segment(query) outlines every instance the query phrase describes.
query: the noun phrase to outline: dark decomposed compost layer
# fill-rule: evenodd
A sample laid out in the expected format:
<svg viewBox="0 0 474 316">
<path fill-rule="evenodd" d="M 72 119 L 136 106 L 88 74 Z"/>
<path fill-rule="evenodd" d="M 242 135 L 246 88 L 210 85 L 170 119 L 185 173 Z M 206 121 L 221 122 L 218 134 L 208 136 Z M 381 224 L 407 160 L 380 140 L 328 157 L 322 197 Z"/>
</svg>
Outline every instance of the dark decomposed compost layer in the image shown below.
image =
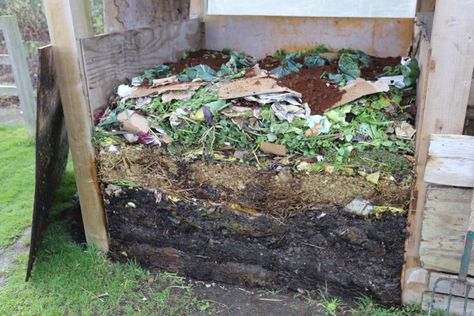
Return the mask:
<svg viewBox="0 0 474 316">
<path fill-rule="evenodd" d="M 403 262 L 403 246 L 406 235 L 404 216 L 395 216 L 388 212 L 378 217 L 361 218 L 334 207 L 309 209 L 284 220 L 277 219 L 269 214 L 250 215 L 223 205 L 195 200 L 187 201 L 142 188 L 127 188 L 103 184 L 111 242 L 111 254 L 118 259 L 135 258 L 141 264 L 153 270 L 168 270 L 202 280 L 214 280 L 228 283 L 271 288 L 308 289 L 326 289 L 330 294 L 350 298 L 370 295 L 379 302 L 387 304 L 400 303 L 400 275 Z"/>
</svg>

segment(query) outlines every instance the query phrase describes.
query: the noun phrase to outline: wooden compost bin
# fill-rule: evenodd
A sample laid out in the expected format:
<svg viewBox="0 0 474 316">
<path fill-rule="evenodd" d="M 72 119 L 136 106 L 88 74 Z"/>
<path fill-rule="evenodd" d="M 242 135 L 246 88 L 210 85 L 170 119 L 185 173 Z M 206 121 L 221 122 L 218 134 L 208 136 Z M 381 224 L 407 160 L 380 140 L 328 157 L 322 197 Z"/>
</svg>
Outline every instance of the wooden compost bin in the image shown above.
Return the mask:
<svg viewBox="0 0 474 316">
<path fill-rule="evenodd" d="M 314 289 L 327 286 L 331 292 L 352 297 L 366 292 L 384 303 L 399 303 L 402 289 L 404 302 L 421 302 L 423 293 L 429 291 L 430 269 L 445 272 L 455 272 L 456 268 L 425 266 L 420 257 L 421 231 L 428 184 L 423 179 L 428 153 L 430 134 L 462 134 L 469 86 L 463 83 L 472 77 L 473 60 L 464 56 L 473 56 L 471 30 L 474 24 L 467 12 L 474 10 L 473 1 L 452 8 L 447 0 L 437 1 L 431 45 L 427 34 L 419 27 L 413 28 L 413 19 L 246 17 L 204 16 L 200 18 L 189 18 L 189 1 L 159 2 L 153 11 L 151 2 L 131 2 L 123 7 L 106 0 L 106 31 L 115 32 L 93 37 L 86 1 L 44 0 L 75 171 L 87 241 L 96 244 L 116 257 L 134 257 L 147 267 L 175 271 L 198 278 L 250 285 Z M 372 221 L 325 213 L 322 208 L 298 214 L 284 223 L 267 216 L 257 216 L 244 210 L 239 212 L 225 207 L 211 210 L 197 203 L 169 203 L 157 206 L 157 198 L 152 190 L 136 189 L 112 189 L 98 179 L 95 153 L 92 141 L 92 112 L 107 105 L 112 89 L 126 79 L 138 75 L 145 69 L 160 63 L 176 61 L 186 49 L 233 47 L 261 57 L 280 48 L 299 49 L 313 46 L 317 42 L 335 48 L 347 47 L 349 38 L 353 47 L 381 56 L 406 55 L 411 46 L 419 61 L 421 72 L 418 89 L 417 178 L 408 218 L 408 237 L 405 250 L 405 267 L 402 275 L 405 218 L 377 223 L 372 226 Z M 310 242 L 319 232 L 338 238 L 321 238 L 328 242 L 324 247 Z M 398 234 L 389 241 L 396 244 L 381 247 L 387 232 Z M 251 172 L 247 177 L 263 177 L 262 185 L 270 182 L 271 176 Z M 168 161 L 156 161 L 158 168 L 177 168 Z M 332 177 L 333 184 L 344 182 L 350 186 L 351 179 Z M 322 215 L 332 219 L 325 225 L 317 224 Z M 292 242 L 307 242 L 306 246 L 288 247 Z M 195 2 L 190 11 L 201 14 Z M 178 214 L 181 221 L 177 222 L 168 216 Z M 446 80 L 461 84 L 444 86 Z M 201 173 L 190 167 L 185 172 Z M 135 207 L 123 207 L 131 201 Z M 363 243 L 351 242 L 361 237 Z M 227 180 L 238 176 L 239 170 Z M 370 256 L 379 258 L 371 263 Z M 397 191 L 384 192 L 389 196 Z"/>
</svg>

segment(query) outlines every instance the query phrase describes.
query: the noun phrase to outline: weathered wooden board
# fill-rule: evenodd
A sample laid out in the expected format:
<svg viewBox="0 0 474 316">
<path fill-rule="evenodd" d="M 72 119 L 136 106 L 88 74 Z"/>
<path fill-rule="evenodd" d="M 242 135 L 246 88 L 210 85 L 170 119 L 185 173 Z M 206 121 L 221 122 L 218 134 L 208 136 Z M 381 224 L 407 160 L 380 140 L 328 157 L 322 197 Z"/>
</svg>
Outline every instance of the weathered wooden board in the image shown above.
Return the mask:
<svg viewBox="0 0 474 316">
<path fill-rule="evenodd" d="M 66 165 L 69 147 L 68 146 L 65 123 L 53 60 L 53 51 L 51 46 L 47 46 L 39 49 L 39 76 L 37 102 L 36 145 L 35 198 L 34 196 L 33 217 L 30 248 L 26 280 L 30 277 L 36 255 L 41 243 L 42 237 L 42 233 L 45 229 L 47 225 L 48 214 L 52 204 L 54 194 L 62 178 Z"/>
<path fill-rule="evenodd" d="M 422 300 L 423 286 L 420 282 L 411 282 L 410 277 L 413 272 L 420 270 L 419 253 L 423 215 L 418 207 L 424 207 L 426 183 L 423 180 L 423 176 L 427 155 L 428 146 L 423 146 L 421 133 L 416 133 L 416 150 L 415 150 L 416 164 L 415 169 L 418 176 L 413 190 L 407 222 L 408 237 L 405 244 L 405 263 L 402 281 L 403 290 L 402 293 L 402 301 L 405 303 L 416 303 L 420 304 Z M 428 38 L 424 24 L 418 22 L 415 28 L 414 53 L 418 61 L 420 69 L 420 76 L 417 83 L 417 90 L 416 103 L 418 107 L 416 122 L 416 129 L 421 131 L 423 122 L 422 117 L 424 117 L 426 93 L 429 71 L 429 67 L 431 52 L 431 45 Z"/>
<path fill-rule="evenodd" d="M 192 19 L 184 21 L 176 21 L 152 28 L 147 28 L 116 33 L 107 34 L 81 40 L 82 50 L 91 109 L 95 110 L 106 105 L 113 89 L 124 80 L 141 74 L 143 70 L 166 62 L 170 62 L 178 60 L 182 53 L 188 49 L 199 49 L 201 31 L 199 19 Z"/>
<path fill-rule="evenodd" d="M 30 136 L 34 136 L 36 116 L 36 108 L 33 89 L 29 74 L 25 51 L 24 48 L 16 17 L 12 16 L 2 16 L 0 19 L 0 30 L 3 35 L 8 53 L 8 60 L 12 67 L 16 88 L 16 90 L 7 86 L 0 87 L 0 95 L 9 95 L 5 93 L 11 93 L 11 95 L 18 95 L 26 126 Z"/>
<path fill-rule="evenodd" d="M 433 304 L 433 310 L 446 311 L 448 304 L 448 295 L 444 294 L 435 294 Z M 463 315 L 464 298 L 458 297 L 453 297 L 451 302 L 450 315 Z M 423 295 L 423 301 L 422 305 L 423 309 L 427 310 L 431 301 L 432 296 L 431 298 L 432 292 L 424 292 Z M 467 308 L 467 316 L 473 315 L 474 307 L 474 300 L 470 299 L 469 298 Z"/>
<path fill-rule="evenodd" d="M 322 44 L 335 49 L 350 47 L 363 50 L 370 54 L 378 56 L 406 56 L 412 43 L 413 31 L 413 19 L 349 18 L 282 17 L 260 16 L 205 16 L 205 33 L 204 48 L 215 49 L 232 48 L 243 51 L 258 58 L 273 54 L 277 49 L 284 49 L 288 51 L 295 51 L 304 49 L 313 48 L 317 45 Z"/>
<path fill-rule="evenodd" d="M 103 0 L 104 10 L 104 24 L 106 33 L 112 32 L 116 32 L 133 29 L 158 26 L 172 21 L 185 20 L 189 18 L 190 6 L 190 0 L 142 0 L 138 1 L 130 0 Z"/>
<path fill-rule="evenodd" d="M 467 189 L 447 187 L 437 187 L 429 186 L 427 192 L 427 199 L 425 207 L 420 248 L 420 259 L 424 268 L 444 272 L 458 273 L 464 246 L 464 240 L 466 235 L 471 209 L 472 189 Z M 470 265 L 469 275 L 474 275 L 474 265 Z M 474 263 L 474 254 L 470 260 Z"/>
<path fill-rule="evenodd" d="M 43 2 L 53 49 L 54 59 L 60 92 L 66 123 L 69 145 L 71 150 L 84 227 L 87 243 L 95 244 L 104 251 L 108 251 L 108 237 L 106 229 L 106 220 L 103 206 L 103 202 L 98 183 L 94 148 L 92 142 L 92 126 L 90 108 L 85 88 L 83 67 L 78 43 L 78 39 L 92 36 L 92 25 L 90 15 L 89 1 L 85 0 L 70 1 L 66 0 L 44 0 Z"/>
<path fill-rule="evenodd" d="M 463 135 L 440 135 L 432 134 L 429 149 L 429 156 L 425 171 L 424 182 L 446 185 L 469 187 L 474 187 L 474 137 Z"/>
<path fill-rule="evenodd" d="M 422 72 L 420 79 L 426 87 L 426 92 L 420 91 L 423 97 L 418 105 L 424 107 L 419 116 L 417 130 L 416 167 L 417 180 L 413 192 L 408 218 L 408 225 L 409 237 L 406 244 L 406 262 L 405 269 L 409 270 L 419 266 L 419 254 L 421 236 L 420 227 L 422 227 L 423 214 L 425 206 L 427 185 L 424 181 L 424 172 L 428 154 L 429 141 L 432 134 L 461 134 L 463 130 L 468 97 L 474 62 L 474 47 L 472 40 L 474 27 L 474 16 L 470 13 L 474 11 L 474 1 L 463 1 L 454 6 L 450 0 L 437 0 L 434 14 L 432 34 L 430 39 L 431 53 L 427 69 L 429 73 L 425 77 Z M 421 303 L 418 296 L 404 294 L 404 302 L 414 302 Z"/>
</svg>

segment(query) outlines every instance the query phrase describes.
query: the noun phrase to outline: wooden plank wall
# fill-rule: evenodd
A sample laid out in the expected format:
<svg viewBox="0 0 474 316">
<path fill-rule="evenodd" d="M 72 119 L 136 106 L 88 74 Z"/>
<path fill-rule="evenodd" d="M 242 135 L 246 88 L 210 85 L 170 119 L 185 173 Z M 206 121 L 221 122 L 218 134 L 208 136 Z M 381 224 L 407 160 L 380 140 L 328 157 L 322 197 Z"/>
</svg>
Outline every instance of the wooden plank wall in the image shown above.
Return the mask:
<svg viewBox="0 0 474 316">
<path fill-rule="evenodd" d="M 429 149 L 429 158 L 425 170 L 425 182 L 444 185 L 467 187 L 474 187 L 474 137 L 459 135 L 440 135 L 432 134 Z"/>
<path fill-rule="evenodd" d="M 470 205 L 473 194 L 473 190 L 468 188 L 458 188 L 450 187 L 430 186 L 427 191 L 427 199 L 425 207 L 422 234 L 422 238 L 420 246 L 420 258 L 423 268 L 443 272 L 458 273 L 460 265 L 469 218 L 471 211 Z M 474 265 L 470 266 L 469 275 L 474 275 Z M 474 262 L 474 253 L 472 257 L 472 262 Z"/>
<path fill-rule="evenodd" d="M 186 20 L 190 17 L 190 0 L 142 0 L 138 1 L 130 0 L 103 0 L 104 10 L 104 24 L 106 33 L 143 28 L 153 28 L 173 21 Z"/>
<path fill-rule="evenodd" d="M 417 127 L 416 170 L 417 177 L 408 217 L 408 226 L 409 235 L 406 245 L 406 261 L 403 280 L 403 303 L 416 302 L 421 303 L 419 289 L 426 288 L 428 284 L 411 276 L 411 273 L 421 275 L 420 271 L 422 267 L 419 256 L 420 252 L 421 232 L 428 185 L 424 180 L 424 174 L 428 156 L 429 141 L 432 134 L 462 134 L 466 112 L 468 96 L 474 63 L 474 46 L 472 42 L 474 26 L 474 17 L 470 12 L 474 12 L 474 0 L 464 1 L 455 6 L 449 0 L 436 0 L 431 39 L 431 55 L 426 68 L 428 72 L 426 76 L 422 73 L 420 79 L 426 87 L 426 91 L 419 89 L 420 97 L 419 123 Z M 416 289 L 411 291 L 409 282 L 412 278 L 417 280 Z M 428 275 L 426 269 L 424 274 Z"/>
<path fill-rule="evenodd" d="M 101 35 L 89 38 L 81 39 L 81 45 L 90 104 L 92 111 L 107 105 L 113 90 L 126 79 L 139 75 L 146 69 L 167 62 L 177 61 L 186 49 L 199 49 L 201 40 L 201 27 L 198 19 L 190 19 L 183 21 L 176 21 L 152 28 L 145 28 Z"/>
<path fill-rule="evenodd" d="M 284 49 L 288 51 L 294 51 L 311 48 L 319 44 L 323 44 L 334 49 L 345 48 L 349 47 L 363 50 L 373 55 L 380 56 L 406 56 L 412 43 L 413 33 L 413 19 L 352 18 L 284 17 L 249 16 L 204 16 L 205 26 L 204 47 L 219 50 L 226 48 L 232 48 L 243 51 L 258 58 L 273 54 L 278 49 Z"/>
</svg>

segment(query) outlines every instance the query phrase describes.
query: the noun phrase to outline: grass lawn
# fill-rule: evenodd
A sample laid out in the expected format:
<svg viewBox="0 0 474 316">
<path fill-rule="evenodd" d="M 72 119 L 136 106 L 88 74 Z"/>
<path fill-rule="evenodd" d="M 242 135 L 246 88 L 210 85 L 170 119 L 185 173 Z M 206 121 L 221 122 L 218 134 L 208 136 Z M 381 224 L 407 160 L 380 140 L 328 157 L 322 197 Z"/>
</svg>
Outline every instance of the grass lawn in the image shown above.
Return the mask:
<svg viewBox="0 0 474 316">
<path fill-rule="evenodd" d="M 170 273 L 152 274 L 142 269 L 135 263 L 122 264 L 112 263 L 97 249 L 92 247 L 86 248 L 72 241 L 66 230 L 66 224 L 57 217 L 60 211 L 72 206 L 71 201 L 76 191 L 72 166 L 69 162 L 62 185 L 55 197 L 52 221 L 45 235 L 43 248 L 36 260 L 32 278 L 28 283 L 24 282 L 27 255 L 17 258 L 17 265 L 8 272 L 8 278 L 5 286 L 0 287 L 0 315 L 172 315 L 198 314 L 210 309 L 209 302 L 196 299 L 190 286 L 180 277 Z M 27 140 L 24 128 L 0 126 L 0 172 L 2 183 L 0 194 L 0 248 L 9 245 L 31 222 L 32 203 L 34 190 L 34 144 Z"/>
<path fill-rule="evenodd" d="M 31 224 L 31 219 L 34 190 L 34 172 L 35 168 L 34 143 L 28 139 L 25 128 L 0 126 L 0 223 L 0 248 L 7 246 L 19 236 L 23 230 Z"/>
<path fill-rule="evenodd" d="M 197 315 L 202 314 L 213 315 L 214 305 L 208 301 L 197 299 L 192 288 L 184 279 L 174 274 L 167 273 L 153 274 L 141 268 L 134 262 L 126 264 L 113 263 L 95 247 L 86 248 L 72 241 L 67 231 L 67 225 L 60 215 L 61 211 L 71 207 L 72 198 L 76 191 L 71 162 L 69 163 L 61 186 L 56 195 L 49 227 L 45 234 L 43 247 L 37 258 L 30 282 L 24 283 L 27 256 L 23 255 L 17 258 L 17 264 L 7 272 L 8 278 L 5 285 L 0 287 L 0 315 Z M 34 187 L 34 145 L 26 139 L 26 131 L 22 128 L 0 126 L 0 178 L 2 182 L 0 193 L 0 248 L 9 245 L 31 222 L 31 212 Z M 338 299 L 320 295 L 316 301 L 309 295 L 301 298 L 309 304 L 318 306 L 319 315 L 389 316 L 424 315 L 418 307 L 386 308 L 373 304 L 369 298 L 361 298 L 353 308 L 347 307 Z"/>
</svg>

